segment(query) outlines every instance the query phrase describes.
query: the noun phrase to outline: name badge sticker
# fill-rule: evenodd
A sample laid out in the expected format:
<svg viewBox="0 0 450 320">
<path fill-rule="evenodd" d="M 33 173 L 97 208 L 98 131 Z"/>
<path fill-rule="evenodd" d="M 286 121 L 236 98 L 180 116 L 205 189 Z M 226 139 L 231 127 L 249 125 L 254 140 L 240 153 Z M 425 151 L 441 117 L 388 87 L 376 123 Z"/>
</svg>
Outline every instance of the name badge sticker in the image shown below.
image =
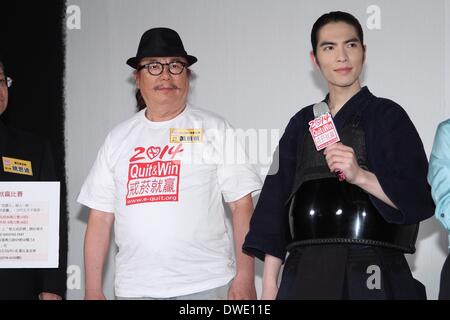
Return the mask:
<svg viewBox="0 0 450 320">
<path fill-rule="evenodd" d="M 202 129 L 183 129 L 171 128 L 170 131 L 170 143 L 201 143 L 202 141 Z"/>
<path fill-rule="evenodd" d="M 6 157 L 2 157 L 3 166 L 4 172 L 7 172 L 17 174 L 33 176 L 32 168 L 32 164 L 31 161 L 24 160 Z"/>
</svg>

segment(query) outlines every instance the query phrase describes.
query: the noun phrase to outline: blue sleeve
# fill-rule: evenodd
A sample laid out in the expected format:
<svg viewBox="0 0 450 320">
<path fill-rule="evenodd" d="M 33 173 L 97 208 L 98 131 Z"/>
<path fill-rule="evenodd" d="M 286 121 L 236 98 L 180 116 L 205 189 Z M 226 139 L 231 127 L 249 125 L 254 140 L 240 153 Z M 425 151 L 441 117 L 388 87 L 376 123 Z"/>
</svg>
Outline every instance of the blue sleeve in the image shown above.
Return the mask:
<svg viewBox="0 0 450 320">
<path fill-rule="evenodd" d="M 434 212 L 434 205 L 431 195 L 431 191 L 427 181 L 428 163 L 422 142 L 416 129 L 405 111 L 398 105 L 391 101 L 382 99 L 375 109 L 376 114 L 373 118 L 372 133 L 372 142 L 369 158 L 371 166 L 371 170 L 376 176 L 384 192 L 396 206 L 398 210 L 388 205 L 375 197 L 370 196 L 373 203 L 388 222 L 398 224 L 413 224 L 429 218 Z"/>
<path fill-rule="evenodd" d="M 271 171 L 273 167 L 278 165 L 278 172 L 267 175 L 257 204 L 250 223 L 250 229 L 247 235 L 242 249 L 264 261 L 265 253 L 280 258 L 283 262 L 287 252 L 286 247 L 291 240 L 291 236 L 289 226 L 288 206 L 286 203 L 291 191 L 295 176 L 298 141 L 301 136 L 302 120 L 301 112 L 291 119 L 280 141 L 274 156 Z M 277 162 L 277 152 L 280 155 Z"/>
<path fill-rule="evenodd" d="M 431 186 L 433 199 L 436 205 L 435 216 L 446 229 L 450 232 L 450 120 L 447 121 L 440 124 L 437 130 L 430 159 L 430 163 L 428 175 L 428 180 Z"/>
</svg>

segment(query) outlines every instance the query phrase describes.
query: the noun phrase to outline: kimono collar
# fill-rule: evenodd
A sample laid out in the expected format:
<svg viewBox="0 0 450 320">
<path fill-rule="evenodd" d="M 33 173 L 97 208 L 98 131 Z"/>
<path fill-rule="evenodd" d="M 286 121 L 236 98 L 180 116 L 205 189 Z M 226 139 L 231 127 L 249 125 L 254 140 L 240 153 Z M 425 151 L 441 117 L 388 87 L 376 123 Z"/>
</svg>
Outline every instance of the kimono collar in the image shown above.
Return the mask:
<svg viewBox="0 0 450 320">
<path fill-rule="evenodd" d="M 345 103 L 335 116 L 333 120 L 338 128 L 343 126 L 347 121 L 351 119 L 356 112 L 362 112 L 363 110 L 374 96 L 369 90 L 366 85 Z M 324 100 L 325 101 L 329 101 L 329 93 Z"/>
</svg>

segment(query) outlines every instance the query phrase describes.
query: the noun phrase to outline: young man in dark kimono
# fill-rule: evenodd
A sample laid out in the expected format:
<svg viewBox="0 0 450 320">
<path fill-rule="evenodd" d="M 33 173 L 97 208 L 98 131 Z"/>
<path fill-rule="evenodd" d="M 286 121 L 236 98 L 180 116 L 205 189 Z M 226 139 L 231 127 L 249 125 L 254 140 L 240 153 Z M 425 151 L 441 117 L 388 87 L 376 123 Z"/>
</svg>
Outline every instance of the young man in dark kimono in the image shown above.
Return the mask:
<svg viewBox="0 0 450 320">
<path fill-rule="evenodd" d="M 403 253 L 414 253 L 419 222 L 433 215 L 434 207 L 426 177 L 428 163 L 419 135 L 405 111 L 393 101 L 374 96 L 367 87 L 361 88 L 359 77 L 363 68 L 366 52 L 361 25 L 355 17 L 345 12 L 331 12 L 320 17 L 313 26 L 311 37 L 313 51 L 310 56 L 328 83 L 329 93 L 324 100 L 328 105 L 341 141 L 317 152 L 307 124 L 314 119 L 313 105 L 304 108 L 291 119 L 279 144 L 279 169 L 276 175 L 267 176 L 243 249 L 265 260 L 262 299 L 426 299 L 425 287 L 413 277 Z M 277 284 L 278 275 L 287 251 L 289 251 L 279 290 Z M 337 171 L 345 176 L 345 181 L 338 181 Z"/>
</svg>

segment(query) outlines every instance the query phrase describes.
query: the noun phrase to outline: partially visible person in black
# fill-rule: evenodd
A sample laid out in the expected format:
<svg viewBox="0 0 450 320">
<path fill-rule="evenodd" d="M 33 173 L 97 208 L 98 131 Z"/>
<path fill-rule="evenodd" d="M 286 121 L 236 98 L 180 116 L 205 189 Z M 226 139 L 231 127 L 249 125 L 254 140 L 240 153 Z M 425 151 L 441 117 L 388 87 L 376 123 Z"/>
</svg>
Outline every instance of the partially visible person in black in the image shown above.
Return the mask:
<svg viewBox="0 0 450 320">
<path fill-rule="evenodd" d="M 23 132 L 6 126 L 0 116 L 0 181 L 57 181 L 54 164 L 49 144 L 32 134 Z M 59 267 L 52 269 L 0 269 L 0 300 L 59 300 L 65 298 L 66 288 L 66 277 L 67 257 L 66 246 L 67 232 L 65 215 L 61 209 L 60 218 L 60 238 Z M 32 176 L 20 174 L 16 174 L 4 171 L 3 161 L 3 157 L 25 160 L 31 162 L 33 174 Z M 6 71 L 2 60 L 0 56 L 0 115 L 6 110 L 8 103 L 8 89 L 12 84 L 12 80 L 6 76 Z"/>
</svg>

